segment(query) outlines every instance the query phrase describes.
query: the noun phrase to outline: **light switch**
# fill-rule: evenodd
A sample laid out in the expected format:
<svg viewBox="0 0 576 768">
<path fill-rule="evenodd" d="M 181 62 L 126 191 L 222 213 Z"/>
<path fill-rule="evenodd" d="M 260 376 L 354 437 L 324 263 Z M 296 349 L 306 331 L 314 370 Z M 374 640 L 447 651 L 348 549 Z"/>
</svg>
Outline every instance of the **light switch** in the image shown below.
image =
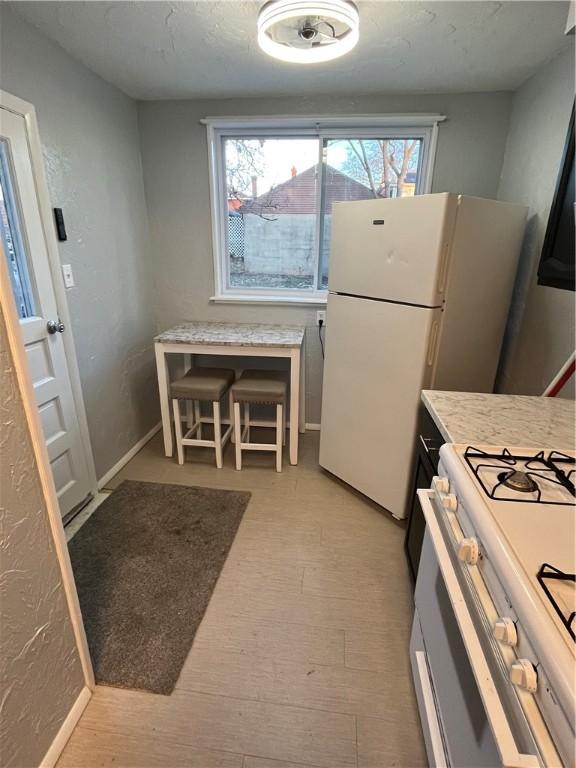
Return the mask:
<svg viewBox="0 0 576 768">
<path fill-rule="evenodd" d="M 74 287 L 75 285 L 72 269 L 70 264 L 62 264 L 62 269 L 65 287 L 68 288 Z"/>
</svg>

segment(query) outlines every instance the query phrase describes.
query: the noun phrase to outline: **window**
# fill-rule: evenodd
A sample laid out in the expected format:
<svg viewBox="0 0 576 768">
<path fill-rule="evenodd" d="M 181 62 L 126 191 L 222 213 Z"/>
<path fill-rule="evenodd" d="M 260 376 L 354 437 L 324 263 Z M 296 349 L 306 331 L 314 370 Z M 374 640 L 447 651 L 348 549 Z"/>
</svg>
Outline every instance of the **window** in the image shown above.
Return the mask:
<svg viewBox="0 0 576 768">
<path fill-rule="evenodd" d="M 4 253 L 7 260 L 14 298 L 20 319 L 31 317 L 35 315 L 34 301 L 27 261 L 25 245 L 19 224 L 19 215 L 15 192 L 12 183 L 13 176 L 10 159 L 8 142 L 0 138 L 0 237 L 2 241 Z"/>
<path fill-rule="evenodd" d="M 244 122 L 224 119 L 207 119 L 211 164 L 212 209 L 215 264 L 216 300 L 289 301 L 319 303 L 325 300 L 328 282 L 332 209 L 335 202 L 414 195 L 430 191 L 432 166 L 437 124 L 443 117 L 410 117 L 401 122 L 397 117 L 370 121 L 374 125 L 366 125 L 367 118 L 318 120 L 253 120 Z"/>
</svg>

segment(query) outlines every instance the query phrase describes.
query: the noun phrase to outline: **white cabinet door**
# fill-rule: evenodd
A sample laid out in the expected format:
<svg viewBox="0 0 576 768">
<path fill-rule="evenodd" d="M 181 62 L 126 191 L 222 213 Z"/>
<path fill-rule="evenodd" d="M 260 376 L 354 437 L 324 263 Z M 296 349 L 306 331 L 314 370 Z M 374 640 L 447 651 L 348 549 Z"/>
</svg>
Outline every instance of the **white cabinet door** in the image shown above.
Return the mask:
<svg viewBox="0 0 576 768">
<path fill-rule="evenodd" d="M 320 449 L 320 465 L 388 509 L 397 519 L 405 516 L 420 393 L 431 381 L 441 310 L 416 307 L 330 294 L 328 299 Z"/>
<path fill-rule="evenodd" d="M 51 275 L 46 241 L 29 150 L 25 118 L 2 107 L 0 113 L 0 231 L 20 320 L 29 366 L 62 516 L 66 515 L 88 497 L 92 490 L 88 462 L 81 439 L 62 335 L 67 330 L 59 326 L 58 309 Z M 48 332 L 49 322 L 54 322 L 53 333 Z"/>
<path fill-rule="evenodd" d="M 451 236 L 457 207 L 458 196 L 447 194 L 432 194 L 413 197 L 334 203 L 329 276 L 329 291 L 430 307 L 441 306 L 445 285 Z"/>
</svg>

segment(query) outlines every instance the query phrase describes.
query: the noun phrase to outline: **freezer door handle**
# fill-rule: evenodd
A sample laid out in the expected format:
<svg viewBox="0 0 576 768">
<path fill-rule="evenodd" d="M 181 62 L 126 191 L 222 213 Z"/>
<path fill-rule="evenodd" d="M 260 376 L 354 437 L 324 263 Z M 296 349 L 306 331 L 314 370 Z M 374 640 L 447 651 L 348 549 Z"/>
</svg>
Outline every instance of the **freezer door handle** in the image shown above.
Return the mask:
<svg viewBox="0 0 576 768">
<path fill-rule="evenodd" d="M 439 294 L 444 294 L 446 287 L 446 281 L 448 273 L 448 267 L 449 249 L 450 247 L 449 243 L 445 243 L 443 247 L 442 252 L 439 269 L 438 275 L 438 279 L 437 290 Z"/>
<path fill-rule="evenodd" d="M 432 505 L 434 491 L 418 490 L 418 495 L 443 579 L 474 676 L 481 697 L 492 734 L 501 758 L 503 768 L 539 768 L 540 762 L 536 755 L 519 752 L 505 711 L 478 636 L 448 550 Z"/>
</svg>

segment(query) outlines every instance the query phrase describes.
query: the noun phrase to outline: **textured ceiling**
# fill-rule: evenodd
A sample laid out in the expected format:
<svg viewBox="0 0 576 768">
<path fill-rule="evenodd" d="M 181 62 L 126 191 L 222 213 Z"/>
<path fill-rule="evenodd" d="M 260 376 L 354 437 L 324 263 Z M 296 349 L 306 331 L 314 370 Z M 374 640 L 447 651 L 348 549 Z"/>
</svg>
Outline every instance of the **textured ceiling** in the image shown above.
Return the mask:
<svg viewBox="0 0 576 768">
<path fill-rule="evenodd" d="M 311 67 L 275 62 L 260 51 L 256 42 L 256 17 L 263 0 L 205 0 L 201 2 L 53 2 L 46 0 L 39 2 L 17 2 L 13 6 L 24 17 L 95 72 L 137 99 L 206 98 L 299 94 L 356 94 L 435 91 L 452 92 L 514 89 L 561 49 L 574 42 L 564 36 L 568 5 L 564 2 L 476 2 L 358 1 L 361 21 L 361 39 L 356 49 L 341 60 Z"/>
</svg>

